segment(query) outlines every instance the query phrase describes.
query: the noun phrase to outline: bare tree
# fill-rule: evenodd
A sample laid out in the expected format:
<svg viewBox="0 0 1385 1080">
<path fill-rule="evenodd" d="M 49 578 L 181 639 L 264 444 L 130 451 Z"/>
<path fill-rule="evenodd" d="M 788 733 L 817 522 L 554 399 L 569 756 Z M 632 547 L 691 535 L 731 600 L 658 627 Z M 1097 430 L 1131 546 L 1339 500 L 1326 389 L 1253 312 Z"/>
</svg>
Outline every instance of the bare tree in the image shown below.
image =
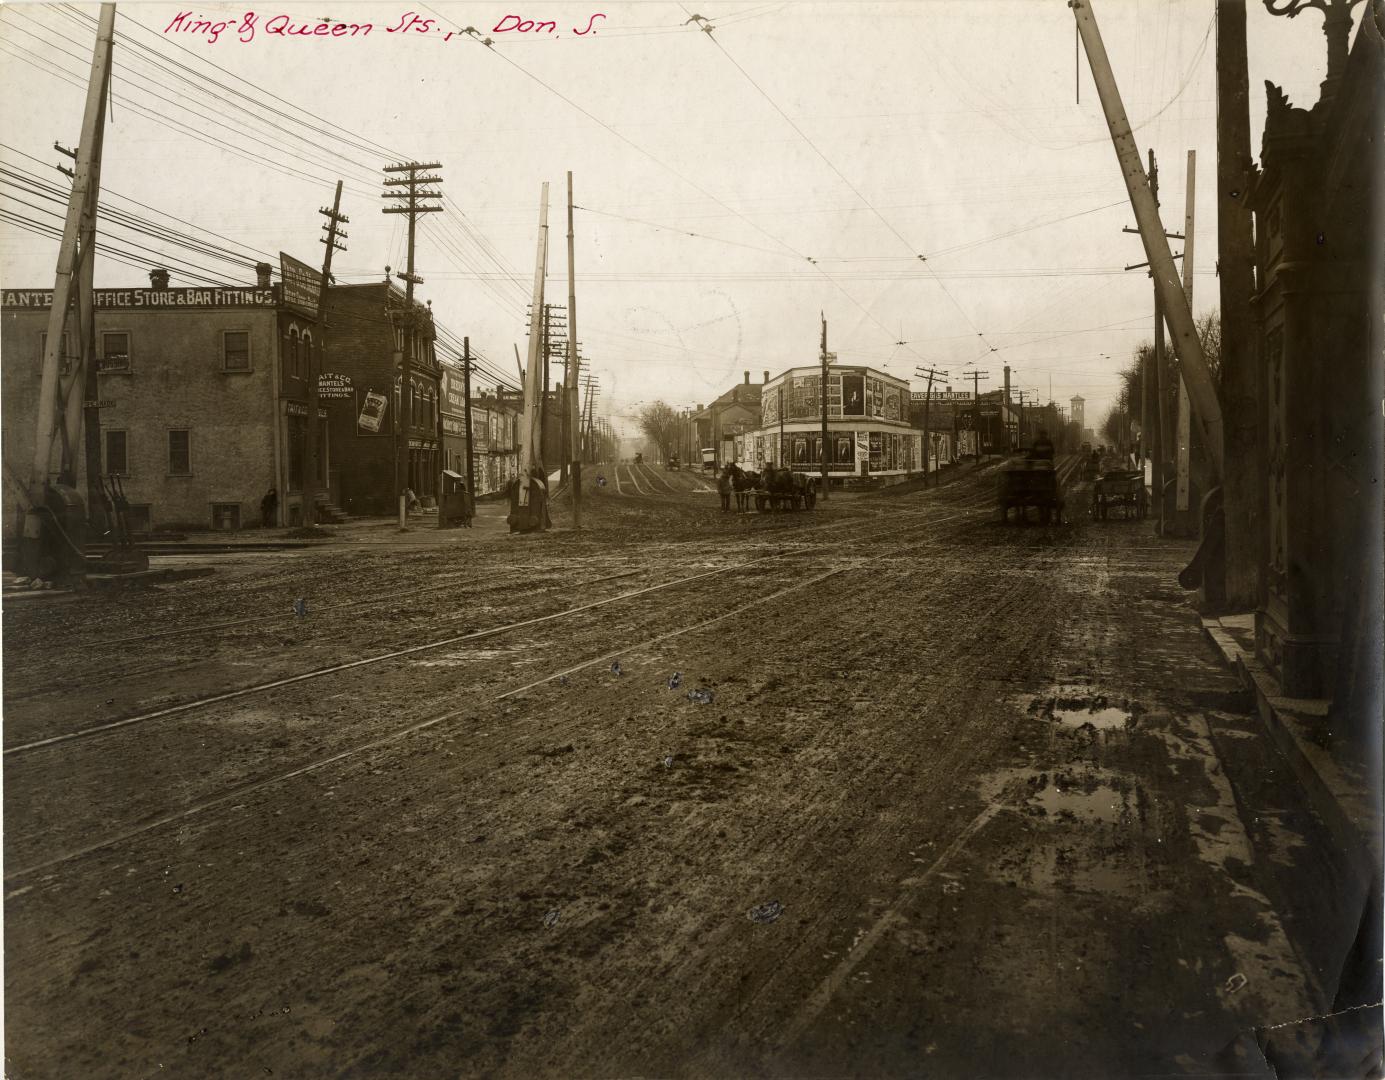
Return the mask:
<svg viewBox="0 0 1385 1080">
<path fill-rule="evenodd" d="M 655 401 L 641 409 L 638 419 L 642 432 L 657 448 L 662 459 L 667 461 L 678 446 L 679 425 L 683 420 L 674 409 L 662 401 Z"/>
</svg>

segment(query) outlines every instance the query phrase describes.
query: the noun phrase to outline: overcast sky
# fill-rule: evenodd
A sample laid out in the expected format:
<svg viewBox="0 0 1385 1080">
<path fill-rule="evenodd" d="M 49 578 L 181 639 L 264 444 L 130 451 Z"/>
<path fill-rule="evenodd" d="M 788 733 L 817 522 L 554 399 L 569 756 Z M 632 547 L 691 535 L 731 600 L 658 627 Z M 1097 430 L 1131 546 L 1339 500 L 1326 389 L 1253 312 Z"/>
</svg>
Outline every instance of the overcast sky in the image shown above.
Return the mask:
<svg viewBox="0 0 1385 1080">
<path fill-rule="evenodd" d="M 617 428 L 646 401 L 704 404 L 743 377 L 817 361 L 820 310 L 839 361 L 869 364 L 908 379 L 923 362 L 948 371 L 957 390 L 969 370 L 989 371 L 981 389 L 998 386 L 1007 362 L 1015 385 L 1063 403 L 1080 392 L 1094 427 L 1112 400 L 1118 369 L 1151 333 L 1152 285 L 1144 272 L 1121 269 L 1144 258 L 1118 169 L 1084 56 L 1076 78 L 1074 19 L 1064 0 L 916 0 L 910 3 L 518 3 L 320 3 L 118 6 L 114 96 L 105 139 L 102 205 L 168 224 L 240 254 L 321 260 L 318 212 L 343 178 L 349 238 L 333 269 L 340 281 L 369 281 L 405 264 L 402 218 L 381 214 L 381 167 L 394 158 L 440 162 L 447 203 L 420 231 L 416 262 L 437 319 L 514 381 L 533 276 L 541 183 L 550 185 L 549 301 L 567 302 L 565 170 L 574 172 L 578 334 Z M 1156 150 L 1166 228 L 1182 231 L 1187 150 L 1198 151 L 1195 312 L 1216 310 L 1214 0 L 1095 0 L 1093 5 L 1141 151 Z M 8 4 L 0 12 L 0 158 L 8 169 L 63 182 L 53 141 L 77 144 L 97 6 Z M 1266 78 L 1284 86 L 1295 105 L 1312 106 L 1326 65 L 1320 13 L 1277 19 L 1252 0 L 1248 12 L 1253 148 L 1258 155 Z M 111 224 L 105 235 L 146 257 L 168 257 L 173 285 L 253 281 L 253 272 Z M 4 286 L 52 288 L 57 242 L 18 227 L 0 220 Z M 9 171 L 0 210 L 57 225 L 61 210 Z M 353 37 L 288 37 L 268 32 L 275 15 L 312 27 L 323 17 L 373 26 Z M 98 263 L 97 286 L 147 285 L 146 269 L 106 259 Z M 231 24 L 218 37 L 172 29 L 180 12 Z M 523 19 L 555 21 L 556 33 L 496 30 Z M 432 26 L 389 34 L 413 12 Z"/>
</svg>

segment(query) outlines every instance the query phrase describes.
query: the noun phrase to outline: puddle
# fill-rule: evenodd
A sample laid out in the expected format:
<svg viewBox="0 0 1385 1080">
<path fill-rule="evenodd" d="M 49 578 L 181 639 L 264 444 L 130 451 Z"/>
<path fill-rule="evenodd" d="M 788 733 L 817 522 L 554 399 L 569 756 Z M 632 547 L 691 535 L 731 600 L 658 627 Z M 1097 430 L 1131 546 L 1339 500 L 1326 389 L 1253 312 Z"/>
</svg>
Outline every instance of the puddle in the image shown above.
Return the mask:
<svg viewBox="0 0 1385 1080">
<path fill-rule="evenodd" d="M 1133 716 L 1129 710 L 1109 706 L 1102 708 L 1070 709 L 1053 709 L 1053 719 L 1067 727 L 1078 728 L 1089 725 L 1098 730 L 1110 730 L 1126 727 Z"/>
<path fill-rule="evenodd" d="M 1028 803 L 1042 808 L 1050 818 L 1061 818 L 1067 816 L 1088 821 L 1097 821 L 1115 824 L 1130 818 L 1131 810 L 1123 793 L 1108 785 L 1098 784 L 1094 790 L 1089 791 L 1078 788 L 1067 788 L 1055 785 L 1045 787 L 1040 791 L 1029 796 Z"/>
<path fill-rule="evenodd" d="M 1133 725 L 1136 709 L 1130 701 L 1100 692 L 1089 685 L 1055 685 L 1039 695 L 1022 695 L 1015 700 L 1016 706 L 1027 715 L 1050 720 L 1072 729 L 1078 729 L 1089 726 L 1098 731 L 1120 730 Z"/>
</svg>

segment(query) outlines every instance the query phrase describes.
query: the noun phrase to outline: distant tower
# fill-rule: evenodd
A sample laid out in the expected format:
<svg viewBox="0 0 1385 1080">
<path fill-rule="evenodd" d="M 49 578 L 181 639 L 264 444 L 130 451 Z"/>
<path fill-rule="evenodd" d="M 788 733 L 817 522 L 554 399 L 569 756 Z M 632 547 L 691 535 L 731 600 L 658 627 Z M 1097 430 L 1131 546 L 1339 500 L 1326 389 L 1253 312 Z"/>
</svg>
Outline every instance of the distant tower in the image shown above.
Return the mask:
<svg viewBox="0 0 1385 1080">
<path fill-rule="evenodd" d="M 1070 422 L 1076 425 L 1080 430 L 1085 429 L 1084 406 L 1084 399 L 1080 396 L 1074 396 L 1070 401 L 1071 409 L 1070 418 Z"/>
</svg>

